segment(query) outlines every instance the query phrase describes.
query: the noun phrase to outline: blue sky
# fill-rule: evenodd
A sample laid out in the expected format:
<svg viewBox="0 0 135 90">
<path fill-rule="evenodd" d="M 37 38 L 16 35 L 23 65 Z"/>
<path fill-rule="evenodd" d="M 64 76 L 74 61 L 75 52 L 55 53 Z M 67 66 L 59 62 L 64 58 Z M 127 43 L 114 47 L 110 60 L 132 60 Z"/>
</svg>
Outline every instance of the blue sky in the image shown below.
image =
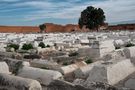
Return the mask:
<svg viewBox="0 0 135 90">
<path fill-rule="evenodd" d="M 48 22 L 49 23 L 66 24 L 70 23 L 72 24 L 76 24 L 78 23 L 78 19 L 80 16 L 80 12 L 86 8 L 88 6 L 93 6 L 102 8 L 105 12 L 106 17 L 106 21 L 110 23 L 113 22 L 118 22 L 122 21 L 135 20 L 135 0 L 0 0 L 0 25 L 37 25 Z"/>
</svg>

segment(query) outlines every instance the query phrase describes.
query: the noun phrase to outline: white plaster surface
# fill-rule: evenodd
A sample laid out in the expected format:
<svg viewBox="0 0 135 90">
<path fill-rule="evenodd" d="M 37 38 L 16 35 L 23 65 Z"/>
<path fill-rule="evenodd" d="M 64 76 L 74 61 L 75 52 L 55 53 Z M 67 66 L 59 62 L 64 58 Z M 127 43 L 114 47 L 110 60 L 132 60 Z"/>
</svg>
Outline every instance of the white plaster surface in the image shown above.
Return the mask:
<svg viewBox="0 0 135 90">
<path fill-rule="evenodd" d="M 0 73 L 0 90 L 42 90 L 40 83 L 38 81 L 26 78 L 19 77 L 6 74 L 4 74 Z"/>
<path fill-rule="evenodd" d="M 62 78 L 62 74 L 61 73 L 57 71 L 49 70 L 42 69 L 31 67 L 25 67 L 27 66 L 24 67 L 19 71 L 18 76 L 21 76 L 22 77 L 34 79 L 40 82 L 41 84 L 46 85 L 47 85 L 53 81 L 53 80 Z"/>
<path fill-rule="evenodd" d="M 111 85 L 117 84 L 119 81 L 125 79 L 128 75 L 132 74 L 135 70 L 135 68 L 133 64 L 131 63 L 130 59 L 125 59 L 127 60 L 122 60 L 116 61 L 118 60 L 113 60 L 110 62 L 105 63 L 101 65 L 95 66 L 94 67 L 91 71 L 90 70 L 89 76 L 87 80 L 87 82 L 93 82 L 91 81 L 102 82 L 107 83 Z"/>
<path fill-rule="evenodd" d="M 9 68 L 6 62 L 0 62 L 0 73 L 3 73 L 10 74 L 9 69 Z"/>
</svg>

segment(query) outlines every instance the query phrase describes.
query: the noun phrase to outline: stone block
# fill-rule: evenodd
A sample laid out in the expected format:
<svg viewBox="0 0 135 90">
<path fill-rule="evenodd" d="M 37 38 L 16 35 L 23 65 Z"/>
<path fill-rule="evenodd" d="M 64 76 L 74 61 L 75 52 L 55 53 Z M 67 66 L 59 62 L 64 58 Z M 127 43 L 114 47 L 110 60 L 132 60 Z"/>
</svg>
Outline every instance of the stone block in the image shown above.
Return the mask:
<svg viewBox="0 0 135 90">
<path fill-rule="evenodd" d="M 6 58 L 2 61 L 4 61 L 8 64 L 9 68 L 9 71 L 13 73 L 13 74 L 17 74 L 19 70 L 20 69 L 24 66 L 30 66 L 29 62 L 15 59 L 7 58 Z"/>
<path fill-rule="evenodd" d="M 134 66 L 129 59 L 125 59 L 127 60 L 121 60 L 117 61 L 119 60 L 114 60 L 107 62 L 100 64 L 102 65 L 94 66 L 94 67 L 89 73 L 89 77 L 87 78 L 87 82 L 94 82 L 92 81 L 97 82 L 102 82 L 107 83 L 111 85 L 117 84 L 118 82 L 124 79 L 129 75 L 133 73 L 135 71 L 135 67 Z"/>
<path fill-rule="evenodd" d="M 9 69 L 9 68 L 6 62 L 0 62 L 0 73 L 3 73 L 10 74 Z"/>
<path fill-rule="evenodd" d="M 56 63 L 51 61 L 43 60 L 32 60 L 30 63 L 32 67 L 43 68 L 54 69 L 52 70 L 59 68 L 57 67 L 61 67 Z"/>
<path fill-rule="evenodd" d="M 20 71 L 19 69 L 18 76 L 20 76 L 25 78 L 29 78 L 34 79 L 38 81 L 43 85 L 47 85 L 53 81 L 53 80 L 57 79 L 61 79 L 62 78 L 62 74 L 60 72 L 51 70 L 39 69 L 40 68 L 28 67 L 24 66 Z"/>
<path fill-rule="evenodd" d="M 131 47 L 129 47 L 125 49 L 124 50 L 125 56 L 128 58 L 135 57 L 135 46 Z"/>
<path fill-rule="evenodd" d="M 81 67 L 74 71 L 75 77 L 78 78 L 86 79 L 89 75 L 89 73 L 93 68 L 95 65 L 99 65 L 104 61 L 99 61 L 89 64 L 86 66 Z"/>
<path fill-rule="evenodd" d="M 135 79 L 131 78 L 133 79 L 130 79 L 125 82 L 125 86 L 126 88 L 135 89 Z"/>
<path fill-rule="evenodd" d="M 4 74 L 0 73 L 0 90 L 42 90 L 41 86 L 39 82 L 35 80 L 29 79 L 19 77 L 6 74 Z"/>
</svg>

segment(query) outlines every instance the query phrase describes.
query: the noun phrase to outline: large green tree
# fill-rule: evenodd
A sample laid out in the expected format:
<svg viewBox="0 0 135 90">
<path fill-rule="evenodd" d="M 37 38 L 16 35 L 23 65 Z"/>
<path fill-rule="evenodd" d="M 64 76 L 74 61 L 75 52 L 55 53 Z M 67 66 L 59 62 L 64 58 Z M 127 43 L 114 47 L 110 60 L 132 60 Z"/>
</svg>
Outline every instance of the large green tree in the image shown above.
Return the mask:
<svg viewBox="0 0 135 90">
<path fill-rule="evenodd" d="M 97 29 L 98 30 L 101 25 L 104 24 L 105 18 L 104 11 L 100 8 L 96 8 L 92 6 L 88 6 L 86 9 L 81 12 L 81 17 L 79 18 L 79 22 L 78 23 L 80 28 L 83 28 L 83 26 L 86 26 L 86 28 L 91 29 Z"/>
<path fill-rule="evenodd" d="M 39 26 L 41 34 L 44 30 L 45 32 L 46 26 L 45 24 L 41 24 L 40 26 L 39 24 Z"/>
</svg>

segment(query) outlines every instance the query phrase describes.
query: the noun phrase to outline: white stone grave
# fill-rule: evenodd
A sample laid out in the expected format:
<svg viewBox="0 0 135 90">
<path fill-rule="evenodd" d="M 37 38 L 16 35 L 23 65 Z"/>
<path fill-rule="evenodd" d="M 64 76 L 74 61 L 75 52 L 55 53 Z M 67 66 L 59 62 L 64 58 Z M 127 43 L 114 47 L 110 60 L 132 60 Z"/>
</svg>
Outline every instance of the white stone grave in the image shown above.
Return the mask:
<svg viewBox="0 0 135 90">
<path fill-rule="evenodd" d="M 131 62 L 130 59 L 125 59 L 127 60 L 121 60 L 117 61 L 119 60 L 114 60 L 107 62 L 105 62 L 100 65 L 94 66 L 92 70 L 89 72 L 89 76 L 86 82 L 94 82 L 92 81 L 98 82 L 102 82 L 107 83 L 111 85 L 117 84 L 118 82 L 124 79 L 129 75 L 133 73 L 135 71 L 135 67 L 134 66 Z"/>
<path fill-rule="evenodd" d="M 0 90 L 42 90 L 40 83 L 38 81 L 26 78 L 19 77 L 6 74 L 4 74 L 0 73 Z"/>
<path fill-rule="evenodd" d="M 42 69 L 31 67 L 25 67 L 27 66 L 23 67 L 18 73 L 18 76 L 22 76 L 21 77 L 34 79 L 38 81 L 42 84 L 44 85 L 48 85 L 50 83 L 54 80 L 57 79 L 61 79 L 62 78 L 62 74 L 61 73 L 57 71 L 49 70 Z"/>
</svg>

